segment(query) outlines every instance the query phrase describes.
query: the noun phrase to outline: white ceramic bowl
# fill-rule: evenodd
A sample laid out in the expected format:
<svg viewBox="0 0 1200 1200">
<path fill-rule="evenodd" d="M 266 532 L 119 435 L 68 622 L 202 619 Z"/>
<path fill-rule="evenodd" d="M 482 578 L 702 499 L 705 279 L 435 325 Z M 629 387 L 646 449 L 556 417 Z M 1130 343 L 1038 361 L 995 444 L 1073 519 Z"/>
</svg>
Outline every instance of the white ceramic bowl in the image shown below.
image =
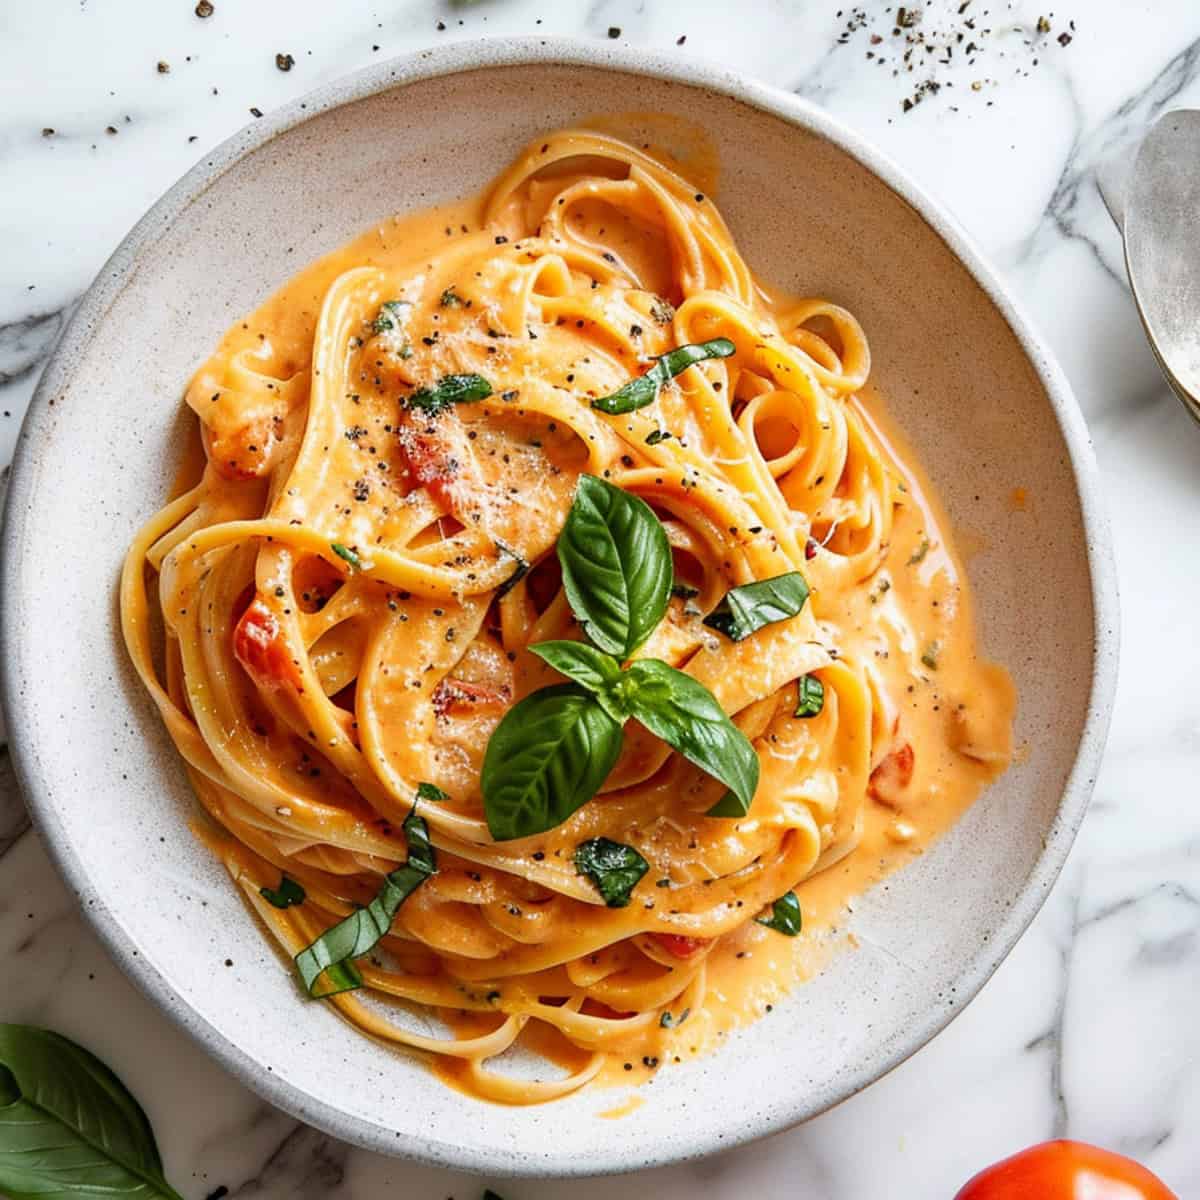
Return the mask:
<svg viewBox="0 0 1200 1200">
<path fill-rule="evenodd" d="M 815 1115 L 871 1082 L 923 1045 L 973 996 L 1032 918 L 1057 874 L 1085 808 L 1105 733 L 1116 664 L 1116 589 L 1088 434 L 1060 370 L 952 220 L 882 156 L 803 101 L 721 72 L 596 43 L 523 40 L 462 44 L 376 67 L 324 89 L 244 130 L 196 166 L 138 223 L 93 284 L 45 373 L 18 445 L 3 537 L 3 694 L 20 781 L 47 845 L 109 950 L 148 994 L 249 1086 L 306 1121 L 372 1149 L 486 1172 L 570 1175 L 628 1170 L 724 1149 Z M 114 592 L 121 558 L 134 529 L 159 505 L 178 458 L 184 381 L 227 326 L 306 262 L 383 217 L 475 191 L 538 132 L 609 112 L 673 114 L 706 127 L 721 155 L 720 204 L 751 266 L 796 292 L 820 294 L 852 307 L 870 335 L 877 380 L 939 487 L 953 519 L 986 547 L 971 563 L 985 648 L 1014 672 L 1020 695 L 1017 735 L 1029 752 L 931 853 L 861 899 L 853 922 L 862 944 L 710 1058 L 660 1073 L 636 1117 L 617 1124 L 596 1117 L 620 1097 L 594 1090 L 536 1109 L 487 1106 L 446 1089 L 419 1060 L 364 1040 L 319 1004 L 306 1002 L 227 880 L 185 827 L 194 804 L 180 764 L 123 655 Z M 1030 511 L 1014 514 L 1006 499 L 1017 484 L 1031 494 Z"/>
</svg>

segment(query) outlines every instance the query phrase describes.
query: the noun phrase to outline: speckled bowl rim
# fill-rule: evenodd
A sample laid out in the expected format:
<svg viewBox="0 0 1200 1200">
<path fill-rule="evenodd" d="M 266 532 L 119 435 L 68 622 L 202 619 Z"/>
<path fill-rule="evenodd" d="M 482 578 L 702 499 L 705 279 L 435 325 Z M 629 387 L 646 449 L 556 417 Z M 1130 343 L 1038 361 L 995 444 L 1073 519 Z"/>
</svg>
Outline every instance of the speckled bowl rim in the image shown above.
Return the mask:
<svg viewBox="0 0 1200 1200">
<path fill-rule="evenodd" d="M 99 321 L 137 270 L 142 256 L 195 199 L 244 156 L 313 116 L 387 90 L 425 79 L 481 69 L 530 65 L 571 65 L 648 76 L 707 90 L 785 120 L 836 145 L 915 209 L 977 282 L 1008 325 L 1042 384 L 1066 444 L 1080 502 L 1094 607 L 1093 680 L 1078 752 L 1042 852 L 994 935 L 963 968 L 955 987 L 965 1002 L 978 993 L 1037 913 L 1061 870 L 1089 802 L 1109 723 L 1118 661 L 1118 598 L 1112 548 L 1090 436 L 1065 376 L 1051 353 L 957 222 L 886 156 L 813 105 L 793 95 L 718 68 L 625 47 L 560 38 L 506 38 L 457 43 L 384 62 L 325 85 L 245 128 L 217 147 L 167 191 L 122 241 L 81 301 L 39 383 L 17 442 L 0 548 L 1 579 L 16 578 L 15 565 L 26 550 L 24 520 L 51 399 L 66 386 Z M 116 961 L 141 990 L 249 1088 L 296 1117 L 354 1145 L 430 1164 L 501 1176 L 556 1177 L 617 1173 L 691 1159 L 749 1142 L 817 1115 L 868 1086 L 921 1048 L 967 1006 L 939 1007 L 893 1043 L 895 1048 L 844 1073 L 833 1086 L 780 1097 L 763 1118 L 740 1118 L 732 1111 L 721 1141 L 681 1133 L 655 1155 L 629 1161 L 618 1137 L 578 1162 L 530 1161 L 518 1151 L 504 1158 L 413 1134 L 386 1134 L 259 1067 L 255 1060 L 206 1021 L 146 958 L 135 955 L 133 942 L 115 915 L 100 905 L 85 907 L 85 915 Z M 7 717 L 16 775 L 50 856 L 77 895 L 92 888 L 87 866 L 67 840 L 33 753 L 19 698 L 24 687 L 18 657 L 0 656 L 0 699 Z M 0 591 L 0 644 L 18 645 L 17 606 L 6 588 Z"/>
</svg>

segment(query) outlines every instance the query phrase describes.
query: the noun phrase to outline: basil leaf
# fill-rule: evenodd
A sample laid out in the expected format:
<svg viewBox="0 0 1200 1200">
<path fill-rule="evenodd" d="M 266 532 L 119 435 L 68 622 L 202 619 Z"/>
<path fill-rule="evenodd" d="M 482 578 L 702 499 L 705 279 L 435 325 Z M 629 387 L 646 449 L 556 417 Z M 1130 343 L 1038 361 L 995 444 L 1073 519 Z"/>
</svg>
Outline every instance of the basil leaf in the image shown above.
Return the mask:
<svg viewBox="0 0 1200 1200">
<path fill-rule="evenodd" d="M 724 634 L 734 641 L 742 640 L 766 625 L 793 617 L 801 611 L 809 594 L 809 587 L 800 572 L 792 571 L 775 577 L 731 589 L 713 611 L 704 619 L 704 623 Z"/>
<path fill-rule="evenodd" d="M 329 545 L 334 554 L 343 559 L 348 565 L 352 572 L 361 569 L 362 564 L 360 556 L 353 550 L 341 543 L 335 542 Z"/>
<path fill-rule="evenodd" d="M 806 674 L 798 682 L 798 703 L 793 715 L 798 718 L 810 718 L 819 715 L 823 709 L 824 703 L 824 687 L 822 681 L 814 675 Z"/>
<path fill-rule="evenodd" d="M 306 892 L 300 883 L 283 874 L 278 888 L 274 889 L 267 887 L 260 888 L 260 895 L 276 908 L 283 909 L 303 903 L 306 898 Z"/>
<path fill-rule="evenodd" d="M 621 695 L 622 676 L 619 665 L 613 657 L 585 643 L 564 640 L 531 644 L 528 649 L 557 671 L 578 683 L 591 692 L 609 715 L 621 725 L 628 718 Z"/>
<path fill-rule="evenodd" d="M 673 1018 L 672 1014 L 668 1011 L 664 1011 L 661 1015 L 660 1020 L 660 1027 L 666 1029 L 680 1026 L 685 1022 L 690 1014 L 690 1008 L 684 1008 L 677 1019 Z"/>
<path fill-rule="evenodd" d="M 720 818 L 737 818 L 747 815 L 748 807 L 743 805 L 738 796 L 731 790 L 726 792 L 723 796 L 705 815 L 709 817 Z"/>
<path fill-rule="evenodd" d="M 666 612 L 673 578 L 673 563 L 665 530 L 646 502 L 596 477 L 583 474 L 557 546 L 568 601 L 590 640 L 603 650 L 624 661 L 649 637 Z"/>
<path fill-rule="evenodd" d="M 627 690 L 627 703 L 631 714 L 648 729 L 701 769 L 726 784 L 741 807 L 740 816 L 748 812 L 758 783 L 759 759 L 751 743 L 727 716 L 711 692 L 692 677 L 657 660 L 648 659 L 635 661 L 625 673 L 632 681 Z"/>
<path fill-rule="evenodd" d="M 598 837 L 581 843 L 575 851 L 574 860 L 577 872 L 587 876 L 595 885 L 608 908 L 619 908 L 628 906 L 633 889 L 649 869 L 648 863 L 635 848 L 603 837 Z"/>
<path fill-rule="evenodd" d="M 367 953 L 387 934 L 400 907 L 417 886 L 436 872 L 436 859 L 425 821 L 411 812 L 403 826 L 408 845 L 407 862 L 388 874 L 380 891 L 370 903 L 328 929 L 295 957 L 296 967 L 310 996 L 321 998 L 361 986 L 362 980 L 351 960 Z"/>
<path fill-rule="evenodd" d="M 445 802 L 451 799 L 450 795 L 442 789 L 431 783 L 422 781 L 418 785 L 416 792 L 416 799 L 431 802 Z"/>
<path fill-rule="evenodd" d="M 634 379 L 609 396 L 593 399 L 590 406 L 611 415 L 624 414 L 648 405 L 657 398 L 660 387 L 695 363 L 714 358 L 728 357 L 735 352 L 734 343 L 727 338 L 718 338 L 698 344 L 685 344 L 657 357 L 654 365 L 643 375 Z"/>
<path fill-rule="evenodd" d="M 404 403 L 406 407 L 417 409 L 431 416 L 436 415 L 455 404 L 474 402 L 492 395 L 493 391 L 491 384 L 484 378 L 476 374 L 445 375 L 434 388 L 422 388 L 409 395 Z"/>
<path fill-rule="evenodd" d="M 400 300 L 383 301 L 379 312 L 372 323 L 372 328 L 375 333 L 382 333 L 399 327 L 402 322 L 399 314 L 402 309 L 410 307 L 409 302 Z"/>
<path fill-rule="evenodd" d="M 0 1191 L 14 1200 L 54 1200 L 79 1194 L 120 1198 L 181 1200 L 178 1194 L 166 1181 L 151 1125 L 137 1101 L 108 1067 L 84 1048 L 53 1032 L 24 1025 L 0 1024 Z"/>
<path fill-rule="evenodd" d="M 774 901 L 770 915 L 755 918 L 756 922 L 792 938 L 801 932 L 802 917 L 799 899 L 794 892 L 790 891 Z"/>
<path fill-rule="evenodd" d="M 485 814 L 492 837 L 500 841 L 540 834 L 562 823 L 595 794 L 614 765 L 621 748 L 621 727 L 588 692 L 574 683 L 540 689 L 526 697 L 507 712 L 491 736 L 486 749 L 481 776 Z"/>
</svg>

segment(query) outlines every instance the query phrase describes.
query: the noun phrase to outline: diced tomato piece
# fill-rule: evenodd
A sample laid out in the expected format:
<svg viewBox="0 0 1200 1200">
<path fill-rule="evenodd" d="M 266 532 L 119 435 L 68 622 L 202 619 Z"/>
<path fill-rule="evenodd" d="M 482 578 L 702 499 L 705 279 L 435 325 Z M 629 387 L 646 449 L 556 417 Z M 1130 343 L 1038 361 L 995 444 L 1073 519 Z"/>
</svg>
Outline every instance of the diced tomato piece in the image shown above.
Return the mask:
<svg viewBox="0 0 1200 1200">
<path fill-rule="evenodd" d="M 508 691 L 494 688 L 484 685 L 450 677 L 442 679 L 433 692 L 432 702 L 436 715 L 459 715 L 476 711 L 479 707 L 498 707 L 506 705 L 511 697 Z"/>
<path fill-rule="evenodd" d="M 871 774 L 868 789 L 871 796 L 881 804 L 894 809 L 902 806 L 905 792 L 912 780 L 914 764 L 914 753 L 910 743 L 906 742 L 888 753 Z"/>
<path fill-rule="evenodd" d="M 408 412 L 402 414 L 397 431 L 400 450 L 413 486 L 423 487 L 450 512 L 459 515 L 470 506 L 472 495 L 479 495 L 478 469 L 463 424 L 452 414 L 441 414 L 435 417 Z"/>
<path fill-rule="evenodd" d="M 275 688 L 286 685 L 299 688 L 301 684 L 299 668 L 292 658 L 283 637 L 278 616 L 260 595 L 256 594 L 238 622 L 233 637 L 234 654 L 243 667 L 260 688 Z"/>
<path fill-rule="evenodd" d="M 711 939 L 664 933 L 655 932 L 648 935 L 658 946 L 676 958 L 684 959 L 688 958 L 700 949 L 708 944 Z"/>
</svg>

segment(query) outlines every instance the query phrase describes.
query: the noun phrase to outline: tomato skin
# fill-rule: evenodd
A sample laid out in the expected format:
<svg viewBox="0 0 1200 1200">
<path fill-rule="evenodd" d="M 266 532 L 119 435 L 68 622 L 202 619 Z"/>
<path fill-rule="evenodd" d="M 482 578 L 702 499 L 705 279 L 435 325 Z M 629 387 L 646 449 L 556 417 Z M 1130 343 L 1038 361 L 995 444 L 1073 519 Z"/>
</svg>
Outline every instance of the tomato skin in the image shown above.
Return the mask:
<svg viewBox="0 0 1200 1200">
<path fill-rule="evenodd" d="M 911 782 L 914 768 L 914 752 L 910 743 L 904 742 L 898 747 L 890 751 L 870 775 L 868 789 L 871 796 L 886 807 L 897 809 L 902 807 L 905 793 Z"/>
<path fill-rule="evenodd" d="M 288 652 L 277 615 L 260 595 L 256 595 L 236 625 L 233 637 L 234 654 L 243 667 L 260 688 L 273 689 L 285 685 L 297 688 L 301 686 L 300 671 Z"/>
<path fill-rule="evenodd" d="M 665 933 L 654 932 L 649 934 L 650 938 L 665 951 L 677 958 L 686 959 L 708 943 L 710 939 Z"/>
<path fill-rule="evenodd" d="M 955 1200 L 1180 1200 L 1151 1172 L 1134 1161 L 1112 1152 L 1084 1143 L 1067 1140 L 1057 1140 L 1036 1145 L 989 1167 L 975 1176 L 957 1193 Z"/>
</svg>

